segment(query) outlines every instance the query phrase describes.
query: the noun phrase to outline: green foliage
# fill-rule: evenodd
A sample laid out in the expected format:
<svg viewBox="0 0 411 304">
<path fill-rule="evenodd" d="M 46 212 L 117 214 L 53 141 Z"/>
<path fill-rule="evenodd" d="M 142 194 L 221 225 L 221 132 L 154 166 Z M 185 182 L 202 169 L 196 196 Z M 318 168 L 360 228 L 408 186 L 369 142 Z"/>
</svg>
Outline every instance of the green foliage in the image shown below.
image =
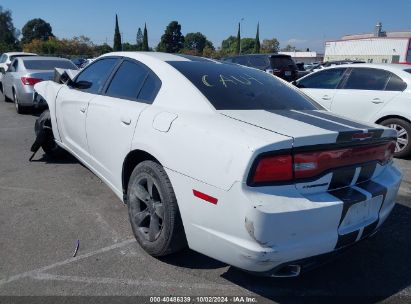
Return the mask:
<svg viewBox="0 0 411 304">
<path fill-rule="evenodd" d="M 237 42 L 236 45 L 236 54 L 240 54 L 241 52 L 241 40 L 240 27 L 240 23 L 238 23 L 238 29 L 236 41 Z"/>
<path fill-rule="evenodd" d="M 222 41 L 221 50 L 221 52 L 220 50 L 222 56 L 226 56 L 238 54 L 237 52 L 236 54 L 237 46 L 237 38 L 234 36 L 229 36 L 228 38 Z"/>
<path fill-rule="evenodd" d="M 157 51 L 160 51 L 170 53 L 177 53 L 184 48 L 184 37 L 181 32 L 181 26 L 177 21 L 173 21 L 169 23 L 169 24 L 166 28 L 164 33 L 161 38 L 160 42 L 157 47 Z"/>
<path fill-rule="evenodd" d="M 214 51 L 214 47 L 211 41 L 207 40 L 206 36 L 199 32 L 195 32 L 197 33 L 190 33 L 186 34 L 185 38 L 184 47 L 185 49 L 193 51 L 195 55 L 200 55 L 204 52 L 203 51 L 206 46 Z"/>
<path fill-rule="evenodd" d="M 113 51 L 112 47 L 105 43 L 106 44 L 100 45 L 98 45 L 94 47 L 94 56 L 99 56 L 104 54 L 109 53 Z"/>
<path fill-rule="evenodd" d="M 260 53 L 260 46 L 261 48 L 260 44 L 259 29 L 259 22 L 257 26 L 257 31 L 255 41 L 255 46 L 254 53 L 258 53 L 256 54 Z"/>
<path fill-rule="evenodd" d="M 243 54 L 253 54 L 255 49 L 255 39 L 253 38 L 245 38 L 241 39 L 241 47 L 242 45 L 241 52 Z"/>
<path fill-rule="evenodd" d="M 148 39 L 148 33 L 146 24 L 145 23 L 144 30 L 143 38 L 142 49 L 140 50 L 145 51 L 149 51 L 150 49 L 149 50 Z"/>
<path fill-rule="evenodd" d="M 116 51 L 120 51 L 122 50 L 122 46 L 120 30 L 119 31 L 118 17 L 116 13 L 115 29 L 113 45 L 113 50 Z"/>
<path fill-rule="evenodd" d="M 131 44 L 127 42 L 125 43 L 123 43 L 122 48 L 123 51 L 139 51 L 141 50 L 141 46 L 140 48 L 137 44 Z"/>
<path fill-rule="evenodd" d="M 12 13 L 8 10 L 3 10 L 2 6 L 0 6 L 0 53 L 4 52 L 18 49 L 18 42 L 17 38 L 19 33 L 14 27 L 12 19 Z"/>
<path fill-rule="evenodd" d="M 264 53 L 278 53 L 279 49 L 279 41 L 275 38 L 271 39 L 264 39 L 261 48 L 261 52 Z"/>
<path fill-rule="evenodd" d="M 51 25 L 42 19 L 41 18 L 37 18 L 35 19 L 29 20 L 24 26 L 22 29 L 22 44 L 26 44 L 31 42 L 31 41 L 35 39 L 40 40 L 47 41 L 50 37 L 54 37 Z"/>
</svg>

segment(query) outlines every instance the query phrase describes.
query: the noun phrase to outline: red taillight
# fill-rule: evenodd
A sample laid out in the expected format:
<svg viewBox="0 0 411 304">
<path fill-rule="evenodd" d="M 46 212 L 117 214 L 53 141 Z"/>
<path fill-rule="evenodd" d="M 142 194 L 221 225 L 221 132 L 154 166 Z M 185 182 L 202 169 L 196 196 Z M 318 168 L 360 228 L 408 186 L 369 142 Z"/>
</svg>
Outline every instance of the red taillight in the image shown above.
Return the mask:
<svg viewBox="0 0 411 304">
<path fill-rule="evenodd" d="M 372 161 L 377 161 L 383 164 L 392 159 L 395 149 L 395 141 L 387 143 L 369 146 L 362 146 L 323 151 L 308 152 L 298 153 L 294 155 L 280 155 L 266 156 L 259 159 L 251 176 L 251 184 L 259 184 L 281 182 L 291 181 L 294 179 L 302 179 L 316 177 L 327 171 L 338 168 L 347 166 L 351 166 Z"/>
<path fill-rule="evenodd" d="M 260 158 L 255 169 L 254 174 L 252 178 L 252 183 L 263 183 L 277 181 L 290 181 L 293 177 L 293 172 L 292 155 L 275 155 L 273 156 L 268 156 Z"/>
<path fill-rule="evenodd" d="M 43 79 L 28 77 L 21 77 L 21 80 L 24 85 L 34 86 L 35 84 L 40 82 L 44 80 Z"/>
</svg>

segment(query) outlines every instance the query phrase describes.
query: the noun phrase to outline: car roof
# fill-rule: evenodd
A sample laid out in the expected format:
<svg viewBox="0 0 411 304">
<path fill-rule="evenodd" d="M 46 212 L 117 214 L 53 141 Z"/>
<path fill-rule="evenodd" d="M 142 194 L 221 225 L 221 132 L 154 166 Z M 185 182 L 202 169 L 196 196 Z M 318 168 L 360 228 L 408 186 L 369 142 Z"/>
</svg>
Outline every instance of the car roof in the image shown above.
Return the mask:
<svg viewBox="0 0 411 304">
<path fill-rule="evenodd" d="M 403 71 L 407 69 L 411 69 L 411 66 L 406 64 L 397 64 L 369 63 L 357 63 L 355 64 L 345 64 L 328 67 L 325 69 L 345 68 L 357 68 L 361 67 L 366 68 L 378 68 L 386 70 L 395 72 L 396 71 Z"/>
<path fill-rule="evenodd" d="M 34 57 L 20 57 L 19 59 L 23 61 L 35 61 L 50 60 L 54 60 L 71 61 L 65 58 L 57 57 L 35 56 L 32 56 Z"/>
<path fill-rule="evenodd" d="M 6 53 L 3 54 L 10 56 L 23 55 L 31 55 L 36 56 L 38 55 L 34 53 L 18 52 L 10 52 Z"/>
</svg>

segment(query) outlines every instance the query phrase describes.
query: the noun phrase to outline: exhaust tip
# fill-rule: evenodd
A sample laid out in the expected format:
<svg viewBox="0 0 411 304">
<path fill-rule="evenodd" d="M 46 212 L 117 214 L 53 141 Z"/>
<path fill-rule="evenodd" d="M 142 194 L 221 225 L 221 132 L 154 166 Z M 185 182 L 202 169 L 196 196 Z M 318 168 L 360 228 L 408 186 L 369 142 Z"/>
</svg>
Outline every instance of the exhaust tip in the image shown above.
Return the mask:
<svg viewBox="0 0 411 304">
<path fill-rule="evenodd" d="M 289 264 L 291 265 L 286 265 L 282 267 L 276 271 L 272 274 L 272 277 L 284 278 L 291 277 L 296 277 L 300 275 L 301 271 L 301 266 L 299 265 L 295 265 Z"/>
</svg>

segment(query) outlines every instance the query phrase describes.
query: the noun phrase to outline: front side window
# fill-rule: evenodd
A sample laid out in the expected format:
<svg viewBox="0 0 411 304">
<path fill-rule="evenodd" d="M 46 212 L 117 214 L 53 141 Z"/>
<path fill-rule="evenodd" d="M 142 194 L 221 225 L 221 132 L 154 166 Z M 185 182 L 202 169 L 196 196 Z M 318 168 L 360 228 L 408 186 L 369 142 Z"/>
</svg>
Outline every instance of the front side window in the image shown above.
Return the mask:
<svg viewBox="0 0 411 304">
<path fill-rule="evenodd" d="M 344 86 L 344 89 L 361 90 L 384 90 L 388 81 L 390 76 L 389 72 L 384 70 L 371 68 L 353 68 Z"/>
<path fill-rule="evenodd" d="M 121 65 L 117 71 L 110 84 L 106 92 L 106 95 L 114 97 L 122 98 L 127 99 L 136 100 L 141 89 L 147 76 L 148 72 L 145 68 L 138 64 L 128 61 L 124 61 Z"/>
<path fill-rule="evenodd" d="M 90 93 L 95 94 L 99 93 L 105 84 L 106 81 L 116 64 L 117 64 L 118 60 L 117 58 L 106 58 L 97 61 L 91 64 L 84 70 L 80 73 L 76 79 L 77 84 L 82 81 L 90 83 L 90 86 L 86 89 L 82 89 L 82 91 Z"/>
<path fill-rule="evenodd" d="M 175 68 L 187 78 L 209 101 L 217 110 L 313 110 L 321 109 L 323 108 L 312 100 L 275 77 L 259 70 L 236 65 L 220 63 L 206 62 L 198 62 L 170 61 L 169 64 Z"/>
<path fill-rule="evenodd" d="M 334 69 L 330 69 L 321 71 L 310 75 L 304 78 L 297 82 L 297 86 L 300 88 L 323 89 L 336 89 L 342 78 L 346 70 L 345 68 L 336 68 Z"/>
</svg>

